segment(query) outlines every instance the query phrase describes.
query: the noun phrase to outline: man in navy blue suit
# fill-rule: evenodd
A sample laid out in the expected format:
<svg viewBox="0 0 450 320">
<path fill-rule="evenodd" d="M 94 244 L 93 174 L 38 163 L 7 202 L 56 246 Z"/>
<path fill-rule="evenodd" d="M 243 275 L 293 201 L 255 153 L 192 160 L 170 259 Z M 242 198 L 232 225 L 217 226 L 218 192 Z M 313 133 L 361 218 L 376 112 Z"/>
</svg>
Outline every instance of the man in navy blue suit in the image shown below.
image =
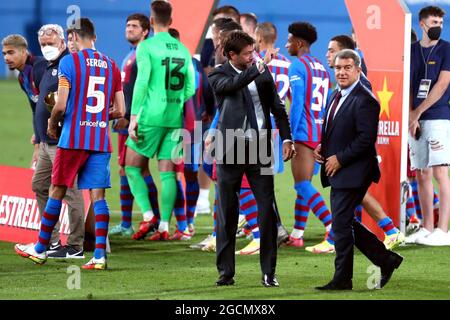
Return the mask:
<svg viewBox="0 0 450 320">
<path fill-rule="evenodd" d="M 324 187 L 332 186 L 330 196 L 333 219 L 332 227 L 335 237 L 335 247 L 336 253 L 334 277 L 329 283 L 315 289 L 322 290 L 352 290 L 353 262 L 354 245 L 375 265 L 381 268 L 381 276 L 375 287 L 381 288 L 389 281 L 395 269 L 399 267 L 403 259 L 400 255 L 386 249 L 382 242 L 373 234 L 355 219 L 354 210 L 360 204 L 372 182 L 379 182 L 380 174 L 375 146 L 376 141 L 380 108 L 379 104 L 373 95 L 359 81 L 361 70 L 361 59 L 355 50 L 345 49 L 336 54 L 334 68 L 338 88 L 333 93 L 327 106 L 322 133 L 321 143 L 314 151 L 315 160 L 322 164 L 321 171 L 321 180 Z"/>
</svg>

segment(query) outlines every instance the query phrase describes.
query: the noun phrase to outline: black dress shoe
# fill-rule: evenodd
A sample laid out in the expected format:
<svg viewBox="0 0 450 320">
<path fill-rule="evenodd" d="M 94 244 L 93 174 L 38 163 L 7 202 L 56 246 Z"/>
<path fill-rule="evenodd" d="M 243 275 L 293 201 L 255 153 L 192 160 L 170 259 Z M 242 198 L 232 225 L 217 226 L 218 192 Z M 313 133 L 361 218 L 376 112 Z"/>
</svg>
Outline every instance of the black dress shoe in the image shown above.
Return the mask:
<svg viewBox="0 0 450 320">
<path fill-rule="evenodd" d="M 332 281 L 329 282 L 329 283 L 323 286 L 315 287 L 315 289 L 324 291 L 327 290 L 352 290 L 352 281 L 341 283 L 336 283 Z"/>
<path fill-rule="evenodd" d="M 381 274 L 380 282 L 377 288 L 383 288 L 389 281 L 394 271 L 399 267 L 403 260 L 403 257 L 393 252 L 391 256 L 390 257 L 389 262 L 390 263 L 385 266 L 380 268 Z"/>
<path fill-rule="evenodd" d="M 275 275 L 264 274 L 262 277 L 262 279 L 261 283 L 266 287 L 279 287 L 279 284 L 277 279 Z"/>
<path fill-rule="evenodd" d="M 234 277 L 220 276 L 218 280 L 216 282 L 216 286 L 225 286 L 234 285 L 235 282 L 233 278 Z"/>
</svg>

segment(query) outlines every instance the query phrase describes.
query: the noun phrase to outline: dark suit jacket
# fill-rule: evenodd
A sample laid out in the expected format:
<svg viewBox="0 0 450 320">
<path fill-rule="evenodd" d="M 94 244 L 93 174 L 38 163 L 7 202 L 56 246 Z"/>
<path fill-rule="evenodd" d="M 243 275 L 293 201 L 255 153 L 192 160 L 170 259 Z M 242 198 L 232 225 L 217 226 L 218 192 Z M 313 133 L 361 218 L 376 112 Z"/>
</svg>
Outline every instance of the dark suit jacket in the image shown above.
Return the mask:
<svg viewBox="0 0 450 320">
<path fill-rule="evenodd" d="M 377 135 L 380 107 L 378 102 L 371 93 L 359 82 L 347 97 L 335 116 L 330 129 L 326 131 L 328 111 L 337 91 L 333 93 L 327 105 L 324 124 L 322 128 L 321 151 L 323 157 L 327 158 L 335 154 L 342 167 L 333 177 L 327 177 L 325 173 L 325 165 L 322 165 L 321 172 L 321 180 L 324 187 L 331 186 L 334 188 L 355 188 L 364 186 L 371 182 L 378 182 L 380 178 L 380 173 L 375 146 Z"/>
<path fill-rule="evenodd" d="M 208 76 L 210 84 L 216 97 L 220 114 L 217 128 L 225 138 L 225 133 L 227 129 L 246 129 L 242 127 L 246 118 L 248 122 L 250 118 L 250 112 L 255 112 L 251 95 L 247 87 L 252 81 L 255 81 L 265 118 L 265 128 L 269 130 L 272 129 L 270 118 L 270 112 L 274 115 L 276 124 L 282 140 L 292 139 L 289 121 L 284 104 L 280 99 L 273 79 L 268 68 L 261 74 L 255 64 L 239 74 L 232 67 L 228 61 L 222 65 L 214 69 Z M 269 144 L 271 139 L 266 139 Z M 224 146 L 223 150 L 226 150 Z"/>
</svg>

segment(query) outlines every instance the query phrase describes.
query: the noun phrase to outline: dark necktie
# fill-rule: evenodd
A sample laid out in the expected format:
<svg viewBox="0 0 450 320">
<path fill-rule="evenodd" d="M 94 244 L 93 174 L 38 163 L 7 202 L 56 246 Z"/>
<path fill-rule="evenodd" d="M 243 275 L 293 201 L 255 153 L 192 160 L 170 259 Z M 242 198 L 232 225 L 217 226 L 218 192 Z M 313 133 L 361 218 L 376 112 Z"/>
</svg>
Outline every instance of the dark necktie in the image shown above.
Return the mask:
<svg viewBox="0 0 450 320">
<path fill-rule="evenodd" d="M 326 126 L 326 132 L 329 132 L 331 128 L 333 123 L 333 119 L 335 115 L 336 109 L 342 96 L 341 92 L 339 90 L 338 93 L 335 95 L 334 100 L 329 113 L 328 120 Z"/>
</svg>

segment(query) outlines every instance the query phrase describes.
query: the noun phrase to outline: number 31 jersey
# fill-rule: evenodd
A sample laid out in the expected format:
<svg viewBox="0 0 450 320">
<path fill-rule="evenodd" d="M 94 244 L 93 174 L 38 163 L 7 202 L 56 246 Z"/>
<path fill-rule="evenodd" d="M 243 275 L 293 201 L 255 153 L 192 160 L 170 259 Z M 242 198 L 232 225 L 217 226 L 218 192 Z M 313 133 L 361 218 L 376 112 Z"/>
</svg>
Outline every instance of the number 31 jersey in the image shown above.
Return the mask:
<svg viewBox="0 0 450 320">
<path fill-rule="evenodd" d="M 330 76 L 321 62 L 310 54 L 305 54 L 298 58 L 294 59 L 289 68 L 289 79 L 291 88 L 292 102 L 290 112 L 290 121 L 294 140 L 298 142 L 320 142 L 321 136 L 321 131 L 327 100 L 331 90 Z"/>
<path fill-rule="evenodd" d="M 85 49 L 64 57 L 59 64 L 59 85 L 70 88 L 62 130 L 58 145 L 60 148 L 73 149 L 79 149 L 106 152 L 112 152 L 109 134 L 109 110 L 114 98 L 115 93 L 122 90 L 120 70 L 112 59 L 94 49 Z"/>
<path fill-rule="evenodd" d="M 136 59 L 138 72 L 134 88 L 131 115 L 137 115 L 137 121 L 138 125 L 157 127 L 182 128 L 183 122 L 183 116 L 184 104 L 195 92 L 195 78 L 191 55 L 188 50 L 183 44 L 166 32 L 159 32 L 152 37 L 145 40 L 138 45 L 136 55 Z"/>
</svg>

